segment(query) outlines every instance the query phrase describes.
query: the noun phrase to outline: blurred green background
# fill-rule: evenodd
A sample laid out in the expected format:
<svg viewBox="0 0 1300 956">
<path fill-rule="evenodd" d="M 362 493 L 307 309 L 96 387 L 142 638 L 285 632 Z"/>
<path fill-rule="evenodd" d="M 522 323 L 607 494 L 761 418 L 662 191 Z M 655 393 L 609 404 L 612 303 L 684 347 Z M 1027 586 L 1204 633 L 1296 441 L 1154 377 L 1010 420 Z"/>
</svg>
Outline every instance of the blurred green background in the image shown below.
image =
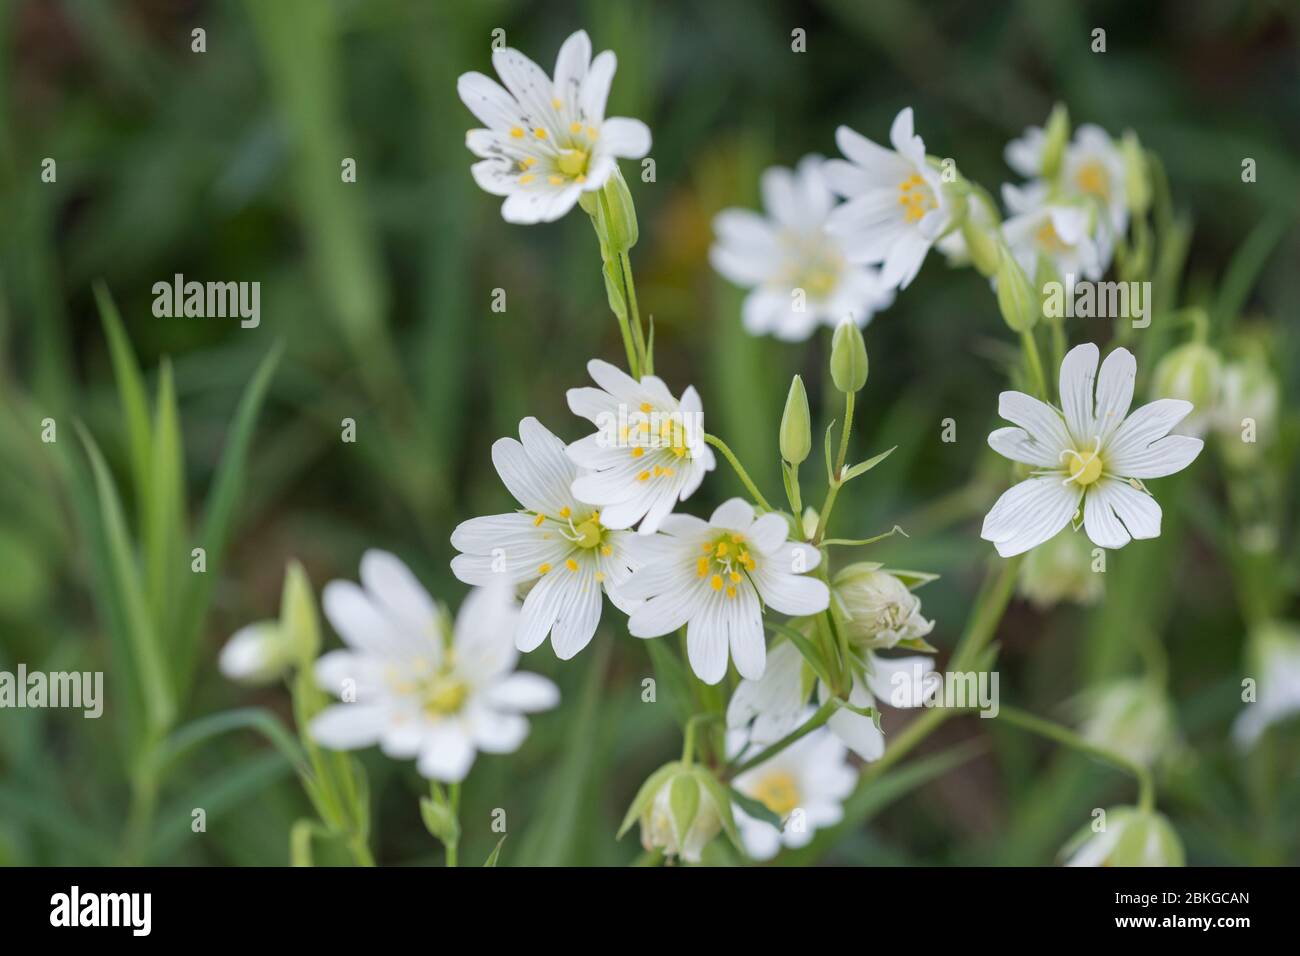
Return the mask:
<svg viewBox="0 0 1300 956">
<path fill-rule="evenodd" d="M 532 413 L 567 441 L 584 433 L 563 400 L 591 357 L 621 360 L 589 223 L 578 211 L 552 225 L 512 228 L 471 180 L 463 133 L 476 123 L 454 93 L 458 74 L 489 69 L 492 29 L 550 70 L 562 39 L 579 27 L 620 59 L 608 110 L 651 125 L 657 182 L 630 180 L 642 226 L 634 257 L 641 310 L 655 316 L 657 370 L 673 388 L 698 387 L 713 431 L 725 437 L 771 497 L 780 491 L 776 430 L 790 374 L 802 372 L 816 404 L 830 332 L 797 347 L 742 335 L 738 292 L 709 270 L 710 218 L 725 205 L 756 205 L 759 172 L 813 152 L 831 155 L 841 122 L 883 141 L 896 110 L 911 104 L 928 148 L 991 189 L 1012 178 L 1002 146 L 1063 100 L 1075 121 L 1135 131 L 1164 161 L 1176 203 L 1194 222 L 1183 300 L 1211 302 L 1248 236 L 1261 251 L 1244 319 L 1269 326 L 1291 434 L 1300 373 L 1295 329 L 1300 198 L 1300 7 L 1286 0 L 1127 2 L 599 2 L 2 0 L 0 25 L 0 669 L 106 669 L 107 712 L 98 722 L 57 711 L 0 711 L 0 861 L 20 865 L 116 862 L 130 795 L 115 723 L 117 678 L 94 585 L 97 559 L 65 468 L 38 438 L 42 418 L 59 422 L 58 454 L 84 458 L 72 422 L 83 420 L 125 488 L 130 447 L 91 283 L 107 283 L 153 395 L 164 355 L 173 363 L 192 526 L 213 477 L 241 392 L 276 341 L 285 347 L 256 430 L 225 557 L 217 567 L 182 721 L 235 706 L 263 706 L 292 721 L 284 689 L 246 690 L 217 674 L 216 651 L 240 624 L 275 615 L 286 560 L 300 558 L 316 586 L 355 573 L 365 547 L 390 548 L 453 608 L 466 590 L 450 576 L 448 535 L 459 520 L 513 507 L 491 467 L 489 445 Z M 1000 631 L 1003 699 L 1052 716 L 1084 685 L 1136 669 L 1135 632 L 1162 638 L 1189 757 L 1163 782 L 1161 800 L 1196 863 L 1293 863 L 1300 859 L 1300 745 L 1294 725 L 1245 758 L 1230 749 L 1246 629 L 1223 553 L 1221 489 L 1206 455 L 1193 482 L 1164 481 L 1165 536 L 1110 555 L 1107 602 L 1093 611 L 1013 605 Z M 899 444 L 891 460 L 845 491 L 837 534 L 866 537 L 900 523 L 907 532 L 862 556 L 944 575 L 921 593 L 941 649 L 956 640 L 991 549 L 978 538 L 979 520 L 1006 477 L 985 446 L 1012 349 L 985 281 L 932 256 L 915 283 L 866 329 L 872 376 L 859 403 L 858 457 Z M 510 824 L 502 864 L 622 864 L 640 848 L 612 834 L 639 782 L 680 747 L 672 707 L 640 702 L 647 652 L 609 612 L 592 648 L 562 667 L 546 645 L 522 663 L 560 682 L 563 708 L 540 716 L 518 755 L 480 757 L 465 789 L 463 859 L 483 859 L 495 843 L 488 814 L 504 807 Z M 923 747 L 920 760 L 971 739 L 956 757 L 856 794 L 845 825 L 797 858 L 840 863 L 1047 863 L 1093 808 L 1133 799 L 1127 778 L 1012 731 L 954 720 Z M 147 859 L 183 864 L 283 864 L 290 825 L 309 811 L 287 763 L 251 733 L 225 736 L 182 760 L 164 782 Z M 436 863 L 442 852 L 420 823 L 415 770 L 369 751 L 375 855 L 388 864 Z M 191 280 L 261 281 L 262 322 L 153 317 L 151 285 L 178 273 Z M 697 513 L 741 489 L 723 464 L 690 504 Z M 1109 337 L 1101 322 L 1070 328 L 1074 341 Z M 1274 518 L 1295 548 L 1295 503 Z M 190 833 L 190 808 L 208 809 L 208 833 Z M 1241 158 L 1258 160 L 1258 182 L 1241 184 Z M 957 419 L 957 443 L 938 441 L 944 417 Z M 356 419 L 358 442 L 340 442 L 340 420 Z M 343 158 L 356 158 L 357 183 L 339 182 Z M 1094 27 L 1107 30 L 1107 53 L 1089 51 Z M 207 30 L 207 53 L 190 52 L 193 28 Z M 40 181 L 43 158 L 57 160 L 57 183 Z M 807 53 L 790 51 L 794 28 L 807 30 Z M 507 292 L 506 313 L 490 310 L 495 288 Z"/>
</svg>

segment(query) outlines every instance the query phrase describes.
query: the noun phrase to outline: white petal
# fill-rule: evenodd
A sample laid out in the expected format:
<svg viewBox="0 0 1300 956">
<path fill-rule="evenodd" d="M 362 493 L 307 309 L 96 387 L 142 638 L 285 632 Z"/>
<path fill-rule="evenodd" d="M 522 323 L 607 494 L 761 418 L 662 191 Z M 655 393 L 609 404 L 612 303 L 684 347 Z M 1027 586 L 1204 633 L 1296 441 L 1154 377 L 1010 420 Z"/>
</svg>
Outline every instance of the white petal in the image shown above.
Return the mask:
<svg viewBox="0 0 1300 956">
<path fill-rule="evenodd" d="M 754 522 L 754 509 L 750 503 L 740 498 L 732 498 L 717 507 L 709 519 L 709 524 L 715 528 L 733 530 L 742 533 L 747 533 Z"/>
<path fill-rule="evenodd" d="M 506 133 L 514 127 L 528 127 L 528 121 L 516 100 L 494 80 L 478 72 L 469 72 L 460 76 L 457 85 L 458 93 L 462 101 L 478 119 L 492 129 Z"/>
<path fill-rule="evenodd" d="M 726 674 L 728 659 L 728 633 L 717 604 L 713 602 L 704 602 L 703 606 L 697 608 L 687 625 L 687 641 L 688 659 L 695 674 L 708 685 L 718 684 Z"/>
<path fill-rule="evenodd" d="M 528 720 L 519 714 L 501 713 L 483 707 L 475 710 L 467 719 L 473 744 L 480 750 L 487 753 L 505 754 L 515 752 L 526 738 L 529 730 Z"/>
<path fill-rule="evenodd" d="M 1043 467 L 1054 468 L 1060 465 L 1059 454 L 1060 450 L 1047 447 L 1034 440 L 1022 427 L 1004 427 L 996 430 L 989 435 L 988 442 L 991 448 L 1010 460 Z"/>
<path fill-rule="evenodd" d="M 360 566 L 360 579 L 365 588 L 377 601 L 390 618 L 407 630 L 418 633 L 433 627 L 436 620 L 437 610 L 432 598 L 406 565 L 394 555 L 386 551 L 371 549 L 363 554 Z"/>
<path fill-rule="evenodd" d="M 417 763 L 418 772 L 424 777 L 450 783 L 463 781 L 475 759 L 475 749 L 464 729 L 450 719 L 440 722 L 427 732 Z"/>
<path fill-rule="evenodd" d="M 765 554 L 771 553 L 788 539 L 789 531 L 789 526 L 786 520 L 781 514 L 770 513 L 762 516 L 753 522 L 747 536 L 758 551 Z"/>
<path fill-rule="evenodd" d="M 765 604 L 772 609 L 793 617 L 819 613 L 829 606 L 829 589 L 824 582 L 809 575 L 793 574 L 773 568 L 759 568 L 753 577 Z"/>
<path fill-rule="evenodd" d="M 866 678 L 867 687 L 876 698 L 892 707 L 905 708 L 915 708 L 923 705 L 927 691 L 925 675 L 934 671 L 934 660 L 927 656 L 912 656 L 900 658 L 885 658 L 872 655 L 873 673 Z"/>
<path fill-rule="evenodd" d="M 1094 435 L 1099 435 L 1104 442 L 1126 417 L 1131 404 L 1136 376 L 1136 359 L 1127 349 L 1119 348 L 1111 352 L 1101 366 L 1097 382 L 1095 414 L 1091 430 Z"/>
<path fill-rule="evenodd" d="M 646 155 L 651 148 L 651 132 L 644 122 L 636 119 L 620 117 L 606 119 L 600 129 L 599 138 L 600 146 L 612 156 L 621 158 L 638 159 Z"/>
<path fill-rule="evenodd" d="M 563 583 L 559 573 L 553 568 L 550 572 L 543 576 L 529 592 L 524 601 L 519 625 L 515 636 L 517 649 L 524 652 L 530 652 L 540 646 L 550 632 L 560 614 L 565 598 Z"/>
<path fill-rule="evenodd" d="M 1142 540 L 1158 537 L 1161 529 L 1161 509 L 1153 497 L 1130 486 L 1125 482 L 1110 478 L 1103 478 L 1088 489 L 1085 510 L 1085 528 L 1090 539 L 1100 547 L 1115 548 L 1122 547 L 1130 538 Z"/>
<path fill-rule="evenodd" d="M 379 609 L 359 586 L 351 581 L 329 581 L 322 593 L 322 604 L 325 615 L 335 630 L 350 647 L 370 653 L 388 656 L 400 656 L 428 651 L 434 635 L 425 635 L 425 631 L 405 632 L 400 625 Z"/>
<path fill-rule="evenodd" d="M 347 703 L 333 705 L 314 717 L 309 726 L 311 737 L 324 747 L 335 750 L 348 750 L 366 747 L 377 743 L 386 728 L 388 720 L 387 706 L 379 704 Z"/>
<path fill-rule="evenodd" d="M 1143 452 L 1153 443 L 1169 434 L 1174 427 L 1193 411 L 1193 406 L 1190 402 L 1179 399 L 1161 399 L 1143 406 L 1132 413 L 1119 425 L 1103 448 L 1104 460 L 1108 468 L 1127 477 L 1140 477 L 1127 471 L 1120 471 L 1117 462 L 1127 461 Z"/>
<path fill-rule="evenodd" d="M 999 395 L 999 416 L 1023 428 L 1031 438 L 1045 448 L 1056 448 L 1057 452 L 1073 446 L 1061 415 L 1056 409 L 1033 397 L 1018 391 L 1005 391 Z"/>
<path fill-rule="evenodd" d="M 550 573 L 563 578 L 563 585 L 559 617 L 552 631 L 552 646 L 557 657 L 561 660 L 569 660 L 586 647 L 594 635 L 600 619 L 602 590 L 595 578 L 595 565 L 591 560 L 578 561 L 578 571 L 559 568 Z"/>
<path fill-rule="evenodd" d="M 1118 476 L 1144 479 L 1162 477 L 1181 471 L 1194 461 L 1204 446 L 1202 439 L 1179 435 L 1171 435 L 1154 442 L 1144 449 L 1131 453 L 1113 454 L 1105 460 L 1108 470 Z"/>
<path fill-rule="evenodd" d="M 1092 438 L 1094 391 L 1099 353 L 1097 346 L 1091 343 L 1084 343 L 1070 350 L 1062 361 L 1059 378 L 1059 390 L 1066 423 L 1076 448 L 1086 447 Z"/>
<path fill-rule="evenodd" d="M 560 700 L 559 688 L 551 681 L 540 675 L 528 672 L 517 672 L 488 687 L 484 692 L 485 701 L 497 708 L 531 713 L 547 710 L 557 706 Z"/>
<path fill-rule="evenodd" d="M 1103 548 L 1116 549 L 1123 547 L 1131 540 L 1131 536 L 1112 508 L 1112 490 L 1117 483 L 1112 479 L 1102 479 L 1087 489 L 1085 495 L 1084 518 L 1085 531 L 1093 543 Z"/>
<path fill-rule="evenodd" d="M 520 421 L 522 443 L 510 438 L 499 439 L 492 447 L 493 462 L 504 484 L 520 504 L 532 511 L 553 516 L 572 503 L 571 484 L 577 473 L 576 467 L 565 453 L 563 444 L 533 417 Z"/>
<path fill-rule="evenodd" d="M 478 683 L 512 670 L 518 659 L 515 637 L 520 625 L 521 611 L 514 598 L 514 589 L 504 577 L 499 577 L 487 586 L 473 589 L 463 602 L 455 620 L 453 641 L 456 652 L 456 666 L 461 673 Z"/>
<path fill-rule="evenodd" d="M 600 125 L 604 119 L 605 108 L 608 95 L 617 64 L 616 55 L 611 51 L 604 51 L 594 58 L 582 86 L 579 102 L 583 120 L 592 125 Z"/>
<path fill-rule="evenodd" d="M 565 102 L 568 112 L 576 115 L 581 85 L 587 73 L 591 58 L 591 46 L 589 37 L 584 30 L 578 30 L 569 36 L 559 50 L 555 66 L 553 83 L 555 95 Z"/>
<path fill-rule="evenodd" d="M 727 599 L 725 607 L 728 617 L 729 643 L 731 655 L 742 678 L 756 680 L 763 676 L 766 660 L 766 647 L 761 609 L 757 597 L 750 587 L 738 587 L 736 599 Z"/>
<path fill-rule="evenodd" d="M 1053 474 L 1028 479 L 1013 486 L 1000 497 L 985 519 L 980 536 L 994 543 L 1001 556 L 1008 557 L 1027 551 L 1050 539 L 1066 525 L 1077 510 L 1080 490 L 1075 484 L 1065 484 L 1061 476 Z"/>
</svg>

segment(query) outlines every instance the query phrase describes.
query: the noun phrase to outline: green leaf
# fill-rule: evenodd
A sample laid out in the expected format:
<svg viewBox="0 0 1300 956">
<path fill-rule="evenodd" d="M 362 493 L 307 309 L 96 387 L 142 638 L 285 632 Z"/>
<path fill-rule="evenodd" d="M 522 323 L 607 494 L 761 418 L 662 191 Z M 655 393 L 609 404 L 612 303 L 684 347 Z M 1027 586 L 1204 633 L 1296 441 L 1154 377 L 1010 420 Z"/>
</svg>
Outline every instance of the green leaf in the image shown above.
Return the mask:
<svg viewBox="0 0 1300 956">
<path fill-rule="evenodd" d="M 784 824 L 781 818 L 764 803 L 740 791 L 731 786 L 729 793 L 731 800 L 742 808 L 748 816 L 768 823 L 779 830 L 783 830 Z"/>
<path fill-rule="evenodd" d="M 147 398 L 143 378 L 126 334 L 117 308 L 105 283 L 97 279 L 92 287 L 107 340 L 128 440 L 135 501 L 141 505 L 148 498 L 152 440 Z"/>
<path fill-rule="evenodd" d="M 89 432 L 78 421 L 77 430 L 91 463 L 96 487 L 99 511 L 111 566 L 107 571 L 121 598 L 132 657 L 132 664 L 142 690 L 149 726 L 155 731 L 165 730 L 173 721 L 175 712 L 171 689 L 139 575 L 119 497 L 101 453 Z"/>
<path fill-rule="evenodd" d="M 822 540 L 823 545 L 834 545 L 846 547 L 853 547 L 869 545 L 899 534 L 905 537 L 909 537 L 900 526 L 896 525 L 889 531 L 866 539 L 853 539 L 835 538 Z M 877 568 L 883 565 L 877 564 Z"/>
<path fill-rule="evenodd" d="M 206 549 L 206 573 L 190 573 L 184 601 L 185 615 L 180 625 L 177 651 L 185 658 L 178 667 L 188 685 L 196 655 L 199 631 L 208 608 L 213 578 L 218 572 L 231 531 L 235 506 L 240 498 L 248 454 L 258 416 L 283 348 L 278 342 L 262 361 L 240 399 L 225 448 L 215 474 L 201 523 L 198 545 Z"/>
<path fill-rule="evenodd" d="M 483 864 L 483 868 L 497 867 L 500 855 L 503 845 L 507 838 L 504 834 L 497 843 Z"/>
<path fill-rule="evenodd" d="M 159 772 L 165 770 L 168 764 L 179 759 L 200 745 L 228 732 L 245 729 L 255 731 L 276 747 L 300 776 L 310 778 L 311 772 L 300 744 L 274 713 L 262 708 L 243 708 L 218 713 L 199 718 L 179 728 L 166 738 L 157 751 L 157 768 Z"/>
<path fill-rule="evenodd" d="M 886 568 L 885 572 L 897 578 L 905 584 L 910 590 L 914 590 L 926 584 L 939 579 L 940 575 L 934 573 L 906 570 L 899 570 Z"/>
<path fill-rule="evenodd" d="M 895 451 L 898 446 L 894 446 L 887 450 L 850 468 L 844 476 L 842 481 L 847 482 L 869 471 L 887 458 Z"/>
<path fill-rule="evenodd" d="M 1227 331 L 1243 309 L 1251 291 L 1277 245 L 1290 229 L 1294 221 L 1294 213 L 1275 211 L 1256 226 L 1235 252 L 1221 282 L 1213 309 L 1213 321 L 1221 333 Z"/>
<path fill-rule="evenodd" d="M 447 803 L 422 796 L 419 805 L 422 819 L 428 832 L 445 845 L 449 846 L 458 842 L 461 831 L 456 815 Z"/>
<path fill-rule="evenodd" d="M 183 549 L 183 531 L 185 522 L 183 454 L 171 363 L 164 359 L 160 371 L 155 415 L 148 497 L 141 502 L 146 590 L 156 633 L 162 638 L 174 640 L 178 637 L 172 619 L 178 595 L 177 583 L 188 559 Z"/>
</svg>

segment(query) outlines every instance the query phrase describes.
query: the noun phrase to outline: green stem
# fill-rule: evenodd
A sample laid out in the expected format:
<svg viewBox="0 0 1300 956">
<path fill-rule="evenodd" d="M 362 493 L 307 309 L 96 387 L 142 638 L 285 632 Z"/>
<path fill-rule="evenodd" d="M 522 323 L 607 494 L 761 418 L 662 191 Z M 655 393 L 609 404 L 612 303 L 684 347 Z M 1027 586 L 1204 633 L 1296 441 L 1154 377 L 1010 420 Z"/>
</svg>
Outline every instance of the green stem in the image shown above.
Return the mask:
<svg viewBox="0 0 1300 956">
<path fill-rule="evenodd" d="M 458 864 L 459 821 L 460 783 L 451 783 L 448 788 L 448 804 L 451 812 L 457 824 L 457 836 L 446 844 L 446 866 L 455 868 Z"/>
<path fill-rule="evenodd" d="M 843 473 L 846 460 L 850 436 L 852 428 L 855 404 L 855 393 L 848 391 L 845 395 L 845 419 L 841 434 L 841 438 L 835 474 L 832 480 L 838 481 Z"/>
<path fill-rule="evenodd" d="M 765 748 L 757 754 L 734 768 L 727 775 L 728 779 L 732 779 L 750 769 L 767 761 L 797 741 L 825 724 L 840 706 L 839 698 L 831 697 L 806 722 L 784 737 Z"/>
<path fill-rule="evenodd" d="M 653 357 L 648 348 L 639 314 L 639 310 L 629 252 L 625 250 L 617 254 L 619 263 L 632 331 L 640 357 L 641 372 L 645 375 L 653 374 Z"/>
<path fill-rule="evenodd" d="M 775 510 L 768 502 L 751 479 L 748 473 L 732 451 L 719 437 L 706 433 L 704 437 L 707 443 L 719 449 L 735 471 L 749 493 L 760 507 L 768 512 Z"/>
<path fill-rule="evenodd" d="M 1092 743 L 1071 729 L 1012 707 L 1002 706 L 999 711 L 998 718 L 1016 726 L 1087 754 L 1127 772 L 1136 778 L 1139 788 L 1139 809 L 1149 812 L 1154 808 L 1155 802 L 1153 778 L 1149 769 L 1122 755 Z"/>
<path fill-rule="evenodd" d="M 1031 378 L 1039 398 L 1045 402 L 1051 401 L 1037 343 L 1032 330 L 1026 330 L 1021 332 L 1022 349 L 1029 367 Z"/>
<path fill-rule="evenodd" d="M 827 529 L 829 516 L 833 510 L 841 485 L 837 479 L 832 479 L 827 495 L 820 513 L 817 527 L 811 543 L 814 547 L 819 546 Z"/>
</svg>

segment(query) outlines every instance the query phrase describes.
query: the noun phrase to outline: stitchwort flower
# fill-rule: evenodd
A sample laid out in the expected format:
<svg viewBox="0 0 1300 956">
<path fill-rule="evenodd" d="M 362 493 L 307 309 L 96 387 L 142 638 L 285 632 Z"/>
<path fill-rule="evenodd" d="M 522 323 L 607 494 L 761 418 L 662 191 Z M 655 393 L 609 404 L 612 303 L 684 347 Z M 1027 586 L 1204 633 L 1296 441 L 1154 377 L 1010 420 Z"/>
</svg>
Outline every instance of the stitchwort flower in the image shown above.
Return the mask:
<svg viewBox="0 0 1300 956">
<path fill-rule="evenodd" d="M 584 193 L 601 189 L 614 172 L 617 158 L 642 158 L 650 150 L 650 131 L 640 120 L 605 116 L 606 103 L 616 66 L 615 53 L 606 50 L 592 59 L 590 40 L 584 30 L 568 37 L 558 54 L 553 79 L 525 55 L 511 48 L 494 51 L 491 60 L 506 88 L 481 73 L 469 72 L 459 77 L 458 92 L 462 101 L 487 128 L 469 130 L 465 142 L 480 160 L 470 169 L 479 186 L 493 195 L 505 196 L 501 215 L 508 222 L 529 224 L 556 220 L 566 214 Z"/>
</svg>

